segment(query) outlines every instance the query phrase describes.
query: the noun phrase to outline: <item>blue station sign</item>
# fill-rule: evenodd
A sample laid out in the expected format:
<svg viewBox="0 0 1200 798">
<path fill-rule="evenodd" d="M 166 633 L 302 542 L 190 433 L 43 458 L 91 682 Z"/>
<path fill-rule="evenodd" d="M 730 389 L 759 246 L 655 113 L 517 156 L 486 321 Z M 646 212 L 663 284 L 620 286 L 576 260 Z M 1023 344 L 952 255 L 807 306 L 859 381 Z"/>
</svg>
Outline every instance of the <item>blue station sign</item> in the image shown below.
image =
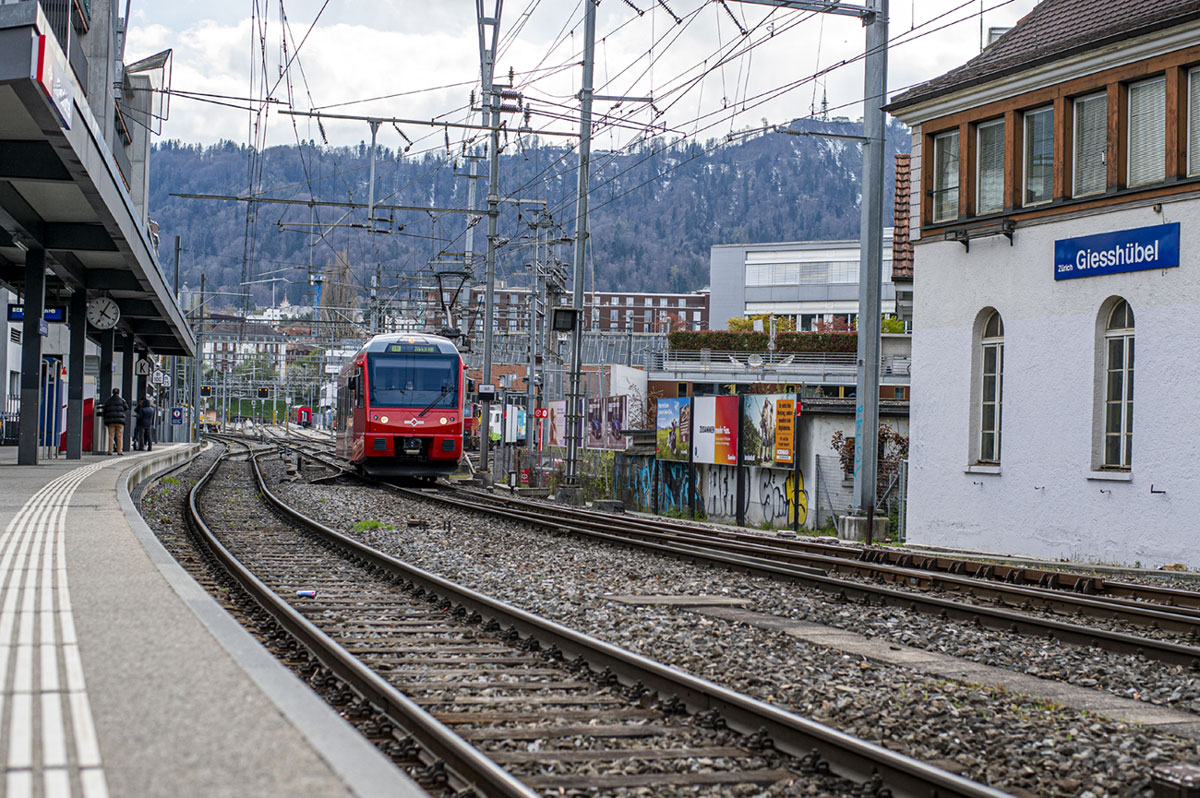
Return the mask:
<svg viewBox="0 0 1200 798">
<path fill-rule="evenodd" d="M 1055 280 L 1059 280 L 1179 266 L 1180 240 L 1180 223 L 1160 225 L 1059 240 L 1055 241 Z"/>
<path fill-rule="evenodd" d="M 66 306 L 49 306 L 44 308 L 44 313 L 43 317 L 46 322 L 66 322 Z M 8 321 L 12 322 L 23 321 L 24 317 L 24 308 L 22 304 L 16 303 L 9 303 L 7 315 Z"/>
</svg>

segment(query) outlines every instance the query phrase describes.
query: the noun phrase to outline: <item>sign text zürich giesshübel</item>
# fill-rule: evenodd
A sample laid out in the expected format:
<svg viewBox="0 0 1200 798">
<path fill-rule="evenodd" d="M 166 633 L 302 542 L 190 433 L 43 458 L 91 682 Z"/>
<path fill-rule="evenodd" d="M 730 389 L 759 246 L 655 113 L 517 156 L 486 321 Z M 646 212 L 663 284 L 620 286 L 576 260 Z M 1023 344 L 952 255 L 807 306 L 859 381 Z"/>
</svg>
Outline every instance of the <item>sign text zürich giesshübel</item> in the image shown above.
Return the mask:
<svg viewBox="0 0 1200 798">
<path fill-rule="evenodd" d="M 1124 272 L 1175 267 L 1179 266 L 1180 240 L 1180 223 L 1165 224 L 1059 240 L 1055 241 L 1055 279 L 1060 280 Z"/>
</svg>

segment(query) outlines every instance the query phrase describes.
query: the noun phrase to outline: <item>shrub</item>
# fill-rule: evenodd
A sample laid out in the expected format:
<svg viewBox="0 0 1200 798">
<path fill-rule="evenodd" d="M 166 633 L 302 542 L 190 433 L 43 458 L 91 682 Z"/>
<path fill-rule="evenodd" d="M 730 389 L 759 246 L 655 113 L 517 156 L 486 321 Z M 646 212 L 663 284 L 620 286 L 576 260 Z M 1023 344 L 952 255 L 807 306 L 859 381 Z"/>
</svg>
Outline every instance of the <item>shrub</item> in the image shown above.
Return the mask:
<svg viewBox="0 0 1200 798">
<path fill-rule="evenodd" d="M 356 533 L 360 533 L 380 529 L 390 530 L 394 527 L 377 520 L 362 520 L 354 524 L 352 528 Z"/>
<path fill-rule="evenodd" d="M 890 425 L 882 422 L 879 424 L 878 441 L 878 467 L 877 478 L 881 481 L 897 467 L 901 461 L 908 457 L 909 439 L 893 430 Z M 844 474 L 854 473 L 855 440 L 854 436 L 847 436 L 839 429 L 832 435 L 831 446 L 838 455 Z"/>
<path fill-rule="evenodd" d="M 673 350 L 697 350 L 706 348 L 716 351 L 767 352 L 769 335 L 764 332 L 741 332 L 725 330 L 704 331 L 676 331 L 668 335 L 669 348 Z M 776 334 L 777 353 L 855 353 L 857 348 L 857 335 L 853 332 L 794 332 Z"/>
</svg>

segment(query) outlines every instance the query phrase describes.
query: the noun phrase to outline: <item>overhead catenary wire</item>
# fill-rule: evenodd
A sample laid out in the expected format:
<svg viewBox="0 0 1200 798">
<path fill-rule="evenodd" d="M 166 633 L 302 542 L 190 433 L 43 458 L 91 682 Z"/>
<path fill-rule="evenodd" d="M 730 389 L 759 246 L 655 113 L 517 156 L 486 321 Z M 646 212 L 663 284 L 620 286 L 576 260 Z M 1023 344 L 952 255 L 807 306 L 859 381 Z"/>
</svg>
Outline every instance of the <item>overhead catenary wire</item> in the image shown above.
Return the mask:
<svg viewBox="0 0 1200 798">
<path fill-rule="evenodd" d="M 696 113 L 691 116 L 689 130 L 681 136 L 681 140 L 695 142 L 714 127 L 718 119 L 725 123 L 736 119 L 736 114 L 709 111 L 705 113 Z M 741 102 L 737 104 L 736 112 L 741 113 L 761 105 L 769 99 L 789 90 L 811 77 L 807 76 L 797 81 L 791 81 L 753 95 L 746 89 L 740 90 Z M 698 87 L 699 91 L 703 92 L 703 77 L 697 78 L 693 72 L 693 75 L 668 87 L 662 86 L 656 87 L 656 94 L 668 97 L 672 94 L 688 95 L 692 87 Z M 597 114 L 597 129 L 607 128 L 610 135 L 623 128 L 632 131 L 640 128 L 637 124 L 625 121 L 627 114 L 611 113 L 609 119 Z M 738 51 L 737 48 L 728 49 L 728 41 L 720 59 L 708 62 L 701 61 L 698 70 L 702 75 L 709 74 L 720 65 L 716 62 L 726 63 L 733 58 L 741 56 L 748 57 L 749 50 Z M 607 187 L 612 191 L 616 182 L 629 172 L 630 168 L 640 162 L 636 157 L 630 164 L 614 172 L 610 171 L 606 172 L 603 178 L 596 183 L 597 190 Z M 545 117 L 552 121 L 570 121 L 569 107 L 564 104 L 557 104 L 547 101 L 542 112 Z M 606 156 L 611 163 L 624 155 L 628 156 L 633 152 L 632 148 L 642 146 L 634 141 L 621 148 L 614 148 L 611 154 Z M 630 187 L 622 186 L 618 191 L 614 191 L 606 198 L 598 201 L 594 207 L 600 208 L 629 193 Z M 294 67 L 302 68 L 301 61 L 292 54 L 287 61 L 289 70 Z M 413 147 L 412 155 L 419 155 L 439 148 L 433 147 L 426 149 Z M 837 64 L 828 65 L 832 68 L 841 68 L 858 59 L 848 59 Z M 647 151 L 654 152 L 664 152 L 662 145 L 652 144 Z M 355 167 L 339 173 L 344 176 L 366 167 Z M 330 175 L 310 175 L 311 179 L 316 180 L 328 179 Z M 522 187 L 518 186 L 505 196 L 515 196 L 519 194 Z M 261 158 L 256 169 L 252 169 L 251 175 L 256 172 L 261 176 L 262 172 Z M 551 209 L 558 210 L 570 206 L 570 200 Z M 562 158 L 568 157 L 573 148 L 563 148 Z M 659 173 L 664 176 L 680 166 L 676 165 Z M 641 63 L 645 65 L 646 59 L 654 57 L 648 54 L 642 57 Z M 897 40 L 896 44 L 904 44 L 904 33 Z M 928 27 L 932 19 L 915 28 Z M 944 17 L 954 13 L 953 9 L 939 16 Z M 611 83 L 615 78 L 609 76 L 605 83 Z M 561 162 L 555 168 L 566 166 L 566 162 Z M 956 24 L 964 20 L 952 20 L 950 24 Z M 315 103 L 310 101 L 310 107 L 320 107 Z M 261 151 L 261 148 L 251 145 L 251 149 Z M 828 70 L 816 70 L 824 74 L 828 74 Z M 668 24 L 668 29 L 675 29 L 675 25 Z M 260 22 L 259 27 L 265 29 L 265 23 Z M 1008 3 L 1000 3 L 991 8 L 995 8 Z M 609 164 L 599 164 L 600 169 Z M 703 151 L 712 151 L 706 146 Z M 265 128 L 265 122 L 258 130 Z M 531 85 L 536 85 L 536 81 L 531 81 Z M 541 177 L 545 179 L 545 169 Z M 260 99 L 262 94 L 255 92 Z M 567 68 L 560 65 L 557 69 Z M 259 190 L 264 190 L 259 183 Z M 745 86 L 750 84 L 746 79 Z M 253 141 L 258 142 L 257 136 Z M 570 171 L 569 167 L 564 171 Z"/>
</svg>

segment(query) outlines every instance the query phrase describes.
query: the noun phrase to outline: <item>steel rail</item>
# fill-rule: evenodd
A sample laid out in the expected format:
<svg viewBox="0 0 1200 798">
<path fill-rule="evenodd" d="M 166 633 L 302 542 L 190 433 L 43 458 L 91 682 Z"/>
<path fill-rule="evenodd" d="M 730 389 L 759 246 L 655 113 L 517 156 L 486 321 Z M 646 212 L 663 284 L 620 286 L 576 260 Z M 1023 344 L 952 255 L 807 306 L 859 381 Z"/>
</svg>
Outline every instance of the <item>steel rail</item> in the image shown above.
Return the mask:
<svg viewBox="0 0 1200 798">
<path fill-rule="evenodd" d="M 1200 592 L 1107 580 L 1097 576 L 989 563 L 880 548 L 863 548 L 789 539 L 770 539 L 760 535 L 636 517 L 617 518 L 615 514 L 566 507 L 553 509 L 557 513 L 610 525 L 615 519 L 625 526 L 676 534 L 687 534 L 714 541 L 738 541 L 787 553 L 798 551 L 826 557 L 837 571 L 895 574 L 906 582 L 938 587 L 993 585 L 997 596 L 1004 592 L 1028 601 L 1044 595 L 1046 603 L 1056 601 L 1056 597 L 1084 596 L 1082 600 L 1064 599 L 1069 610 L 1095 608 L 1097 617 L 1122 617 L 1119 609 L 1114 613 L 1103 612 L 1109 608 L 1129 608 L 1127 619 L 1148 624 L 1159 623 L 1161 628 L 1190 633 L 1200 630 Z M 546 505 L 520 498 L 490 495 L 479 491 L 454 487 L 457 491 L 486 500 L 545 511 Z M 1015 590 L 1037 590 L 1036 594 L 1019 593 Z M 1154 611 L 1168 613 L 1164 616 L 1153 616 Z M 878 570 L 870 566 L 904 570 Z"/>
<path fill-rule="evenodd" d="M 821 553 L 848 560 L 859 560 L 922 570 L 969 576 L 979 579 L 1093 595 L 1124 598 L 1135 603 L 1159 603 L 1175 609 L 1200 610 L 1200 591 L 1113 580 L 1098 575 L 1012 564 L 995 563 L 978 560 L 879 547 L 859 547 L 792 539 L 776 539 L 770 544 L 781 548 Z M 762 540 L 764 536 L 751 533 L 720 529 L 708 530 L 687 522 L 629 516 L 625 522 L 656 529 L 707 533 L 724 538 L 749 541 Z M 495 501 L 530 506 L 541 506 L 536 502 L 522 498 L 490 495 L 480 491 L 456 487 L 458 490 Z M 613 514 L 565 506 L 562 511 L 579 517 L 612 518 Z"/>
<path fill-rule="evenodd" d="M 777 551 L 761 543 L 736 543 L 706 534 L 695 526 L 672 527 L 662 532 L 633 529 L 626 519 L 619 519 L 623 528 L 613 528 L 613 515 L 585 512 L 586 516 L 604 518 L 607 524 L 587 520 L 564 523 L 562 515 L 581 515 L 574 509 L 561 513 L 536 503 L 465 491 L 474 501 L 397 486 L 355 473 L 355 477 L 384 488 L 442 501 L 474 512 L 483 512 L 622 544 L 635 545 L 699 562 L 715 562 L 770 577 L 805 580 L 819 589 L 868 602 L 875 600 L 945 617 L 979 622 L 992 628 L 1054 638 L 1073 644 L 1100 647 L 1119 653 L 1143 654 L 1166 663 L 1200 667 L 1200 648 L 1048 619 L 1008 610 L 973 605 L 824 576 L 825 571 L 798 565 L 780 565 Z M 786 553 L 802 562 L 844 571 L 855 571 L 934 589 L 961 588 L 1008 603 L 1018 600 L 1031 606 L 1034 602 L 1061 613 L 1087 612 L 1097 617 L 1119 618 L 1158 628 L 1198 634 L 1200 619 L 1187 608 L 1159 609 L 1128 600 L 1087 598 L 1046 588 L 1031 588 L 822 555 Z M 327 465 L 340 468 L 319 455 L 307 454 Z M 530 509 L 512 509 L 514 503 Z M 673 543 L 655 543 L 665 537 Z M 491 501 L 491 507 L 477 500 Z M 713 553 L 723 549 L 727 555 Z M 763 536 L 740 536 L 759 539 Z"/>
<path fill-rule="evenodd" d="M 1080 612 L 1097 617 L 1123 620 L 1165 630 L 1200 636 L 1200 611 L 1185 607 L 1167 607 L 1115 597 L 1092 597 L 1041 587 L 1028 587 L 976 578 L 792 550 L 780 547 L 762 536 L 739 536 L 733 539 L 693 527 L 678 527 L 658 531 L 608 515 L 603 522 L 586 517 L 573 523 L 599 531 L 612 529 L 617 521 L 623 534 L 651 539 L 667 538 L 686 541 L 715 550 L 756 555 L 775 561 L 812 566 L 822 570 L 854 573 L 935 590 L 968 592 L 981 598 L 1003 602 L 1010 606 L 1038 606 L 1068 615 Z M 546 523 L 557 523 L 560 514 L 541 505 L 527 505 L 528 509 L 516 511 L 530 514 L 528 519 L 540 518 Z"/>
<path fill-rule="evenodd" d="M 894 795 L 916 798 L 1001 798 L 1005 793 L 860 739 L 596 639 L 454 583 L 378 551 L 307 516 L 282 501 L 268 487 L 255 462 L 255 473 L 262 496 L 282 513 L 322 535 L 372 565 L 481 615 L 515 629 L 520 635 L 537 639 L 543 645 L 554 645 L 567 656 L 581 656 L 597 670 L 610 669 L 624 685 L 639 683 L 663 697 L 674 695 L 693 712 L 717 710 L 731 728 L 750 735 L 764 729 L 777 749 L 800 758 L 816 751 L 835 773 L 859 782 L 869 781 L 877 774 Z"/>
<path fill-rule="evenodd" d="M 475 512 L 482 512 L 619 544 L 651 549 L 671 555 L 728 566 L 764 576 L 799 581 L 837 596 L 900 606 L 945 618 L 972 621 L 993 628 L 1036 636 L 1050 637 L 1066 642 L 1084 646 L 1096 646 L 1122 654 L 1140 654 L 1166 663 L 1200 667 L 1200 648 L 1028 615 L 1017 611 L 958 602 L 941 598 L 828 576 L 808 568 L 780 564 L 773 559 L 715 552 L 709 546 L 693 546 L 683 542 L 672 544 L 637 539 L 651 533 L 614 530 L 611 524 L 602 532 L 570 522 L 526 511 L 500 508 L 405 488 L 395 488 L 426 499 L 430 498 Z"/>
<path fill-rule="evenodd" d="M 1200 592 L 1110 580 L 1093 575 L 994 563 L 875 547 L 851 547 L 805 540 L 777 539 L 768 541 L 763 535 L 720 529 L 711 530 L 681 522 L 627 516 L 616 519 L 614 514 L 569 507 L 555 508 L 555 513 L 593 521 L 607 528 L 615 519 L 625 526 L 670 533 L 697 535 L 707 540 L 737 541 L 787 552 L 803 552 L 830 558 L 813 562 L 831 565 L 837 571 L 890 575 L 908 583 L 932 588 L 940 578 L 942 588 L 964 585 L 973 591 L 987 592 L 975 584 L 999 584 L 1041 591 L 1030 595 L 998 588 L 990 597 L 999 599 L 1002 593 L 1019 598 L 1021 603 L 1038 601 L 1056 611 L 1072 613 L 1077 610 L 1099 617 L 1122 618 L 1172 631 L 1195 633 L 1200 625 Z M 516 497 L 506 497 L 454 486 L 454 490 L 488 502 L 545 511 L 545 505 Z M 293 443 L 288 445 L 342 473 L 349 470 L 319 454 Z M 1090 596 L 1093 600 L 1054 605 L 1056 597 L 1074 594 Z M 320 446 L 322 441 L 305 441 L 308 446 Z M 869 567 L 890 566 L 903 572 Z M 393 487 L 387 483 L 376 482 L 382 486 Z M 1167 614 L 1154 616 L 1155 611 Z"/>
<path fill-rule="evenodd" d="M 534 798 L 538 795 L 497 765 L 340 646 L 262 582 L 225 547 L 201 518 L 198 506 L 199 493 L 229 454 L 228 452 L 217 459 L 188 494 L 188 522 L 221 564 L 251 597 L 324 665 L 378 708 L 440 760 L 465 783 L 483 791 L 486 795 L 510 798 Z M 250 460 L 260 485 L 265 490 L 258 468 L 255 454 L 251 451 Z"/>
<path fill-rule="evenodd" d="M 775 539 L 771 544 L 780 548 L 828 555 L 843 559 L 892 564 L 901 567 L 959 573 L 983 579 L 1037 585 L 1054 578 L 1054 587 L 1090 594 L 1102 591 L 1106 582 L 1097 576 L 991 564 L 876 547 L 847 546 L 800 539 Z M 761 543 L 764 536 L 746 532 L 722 529 L 709 529 L 681 521 L 627 516 L 627 523 L 665 531 L 689 531 L 730 539 Z M 462 491 L 501 502 L 537 507 L 538 503 L 522 498 L 490 495 L 476 490 L 457 488 Z M 564 507 L 562 512 L 582 518 L 611 518 L 613 514 L 573 507 Z M 1197 606 L 1200 606 L 1200 594 L 1196 594 Z"/>
</svg>

